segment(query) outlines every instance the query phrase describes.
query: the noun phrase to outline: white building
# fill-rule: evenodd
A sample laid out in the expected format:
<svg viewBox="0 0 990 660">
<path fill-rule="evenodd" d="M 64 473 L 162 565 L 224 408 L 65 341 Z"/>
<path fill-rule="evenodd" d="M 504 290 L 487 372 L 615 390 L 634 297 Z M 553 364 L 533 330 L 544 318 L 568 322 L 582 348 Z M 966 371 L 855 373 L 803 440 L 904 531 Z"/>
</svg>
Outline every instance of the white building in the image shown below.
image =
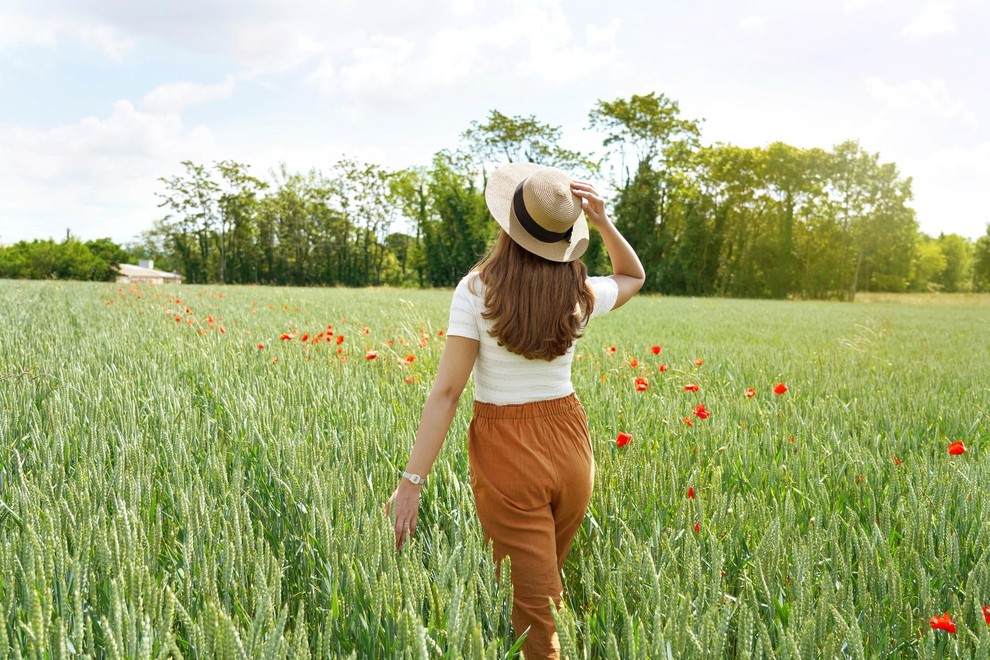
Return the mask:
<svg viewBox="0 0 990 660">
<path fill-rule="evenodd" d="M 140 260 L 138 265 L 128 264 L 119 264 L 116 269 L 118 273 L 117 283 L 169 284 L 181 284 L 182 276 L 177 273 L 154 270 L 152 260 Z"/>
</svg>

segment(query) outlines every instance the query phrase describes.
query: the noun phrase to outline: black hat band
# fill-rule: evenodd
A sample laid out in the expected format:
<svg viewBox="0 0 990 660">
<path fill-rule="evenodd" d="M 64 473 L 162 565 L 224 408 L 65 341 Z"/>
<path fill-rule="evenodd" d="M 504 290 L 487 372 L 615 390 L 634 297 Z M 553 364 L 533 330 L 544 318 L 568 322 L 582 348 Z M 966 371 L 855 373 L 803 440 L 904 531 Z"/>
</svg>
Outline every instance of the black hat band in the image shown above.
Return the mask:
<svg viewBox="0 0 990 660">
<path fill-rule="evenodd" d="M 573 226 L 562 232 L 553 232 L 548 230 L 537 223 L 531 216 L 526 208 L 523 196 L 523 181 L 518 184 L 513 196 L 513 207 L 514 213 L 521 226 L 532 236 L 538 240 L 545 243 L 554 243 L 563 240 L 569 240 L 572 234 Z"/>
</svg>

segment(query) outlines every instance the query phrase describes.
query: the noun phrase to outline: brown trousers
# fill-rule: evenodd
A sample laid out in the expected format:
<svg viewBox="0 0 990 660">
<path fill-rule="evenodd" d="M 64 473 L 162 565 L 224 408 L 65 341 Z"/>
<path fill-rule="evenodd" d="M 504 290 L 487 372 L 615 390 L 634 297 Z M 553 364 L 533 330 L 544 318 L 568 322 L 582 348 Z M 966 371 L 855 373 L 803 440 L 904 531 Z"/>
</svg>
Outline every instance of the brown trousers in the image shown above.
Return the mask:
<svg viewBox="0 0 990 660">
<path fill-rule="evenodd" d="M 594 464 L 585 410 L 574 393 L 562 398 L 523 404 L 495 405 L 476 401 L 469 429 L 468 449 L 472 490 L 486 541 L 492 539 L 496 563 L 508 554 L 511 560 L 511 581 L 513 585 L 512 623 L 517 636 L 529 629 L 522 649 L 526 658 L 559 658 L 559 643 L 548 600 L 552 598 L 558 608 L 563 594 L 560 571 L 588 506 L 593 486 Z"/>
</svg>

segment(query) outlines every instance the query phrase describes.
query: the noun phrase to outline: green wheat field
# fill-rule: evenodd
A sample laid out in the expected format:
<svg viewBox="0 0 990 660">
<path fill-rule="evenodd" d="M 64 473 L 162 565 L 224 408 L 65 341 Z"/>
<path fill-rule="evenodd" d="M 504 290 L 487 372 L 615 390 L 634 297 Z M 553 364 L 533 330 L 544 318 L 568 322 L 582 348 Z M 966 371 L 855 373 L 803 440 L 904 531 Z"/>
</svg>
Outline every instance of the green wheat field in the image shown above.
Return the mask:
<svg viewBox="0 0 990 660">
<path fill-rule="evenodd" d="M 473 396 L 470 383 L 422 498 L 418 537 L 399 554 L 383 507 L 404 466 L 443 345 L 451 292 L 184 286 L 171 288 L 51 282 L 0 282 L 0 657 L 513 657 L 508 570 L 498 581 L 474 511 L 465 443 Z M 990 629 L 982 609 L 990 600 L 990 305 L 963 301 L 859 304 L 640 297 L 591 325 L 577 345 L 572 381 L 589 414 L 597 466 L 592 503 L 564 568 L 565 607 L 557 619 L 562 645 L 568 657 L 989 657 Z M 957 631 L 933 630 L 930 619 L 948 612 Z M 712 413 L 706 420 L 692 413 L 700 402 Z M 616 447 L 618 433 L 632 434 L 629 445 Z M 953 441 L 963 441 L 965 453 L 949 454 Z"/>
</svg>

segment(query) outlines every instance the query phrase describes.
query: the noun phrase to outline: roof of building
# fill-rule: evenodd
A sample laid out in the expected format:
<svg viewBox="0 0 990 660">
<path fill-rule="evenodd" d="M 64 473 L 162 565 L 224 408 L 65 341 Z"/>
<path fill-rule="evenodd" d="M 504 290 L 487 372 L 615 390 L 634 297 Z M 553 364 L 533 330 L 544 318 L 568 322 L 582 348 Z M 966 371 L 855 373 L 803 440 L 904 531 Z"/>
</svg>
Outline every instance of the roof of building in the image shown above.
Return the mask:
<svg viewBox="0 0 990 660">
<path fill-rule="evenodd" d="M 117 271 L 126 276 L 133 277 L 144 277 L 183 278 L 177 273 L 169 272 L 146 268 L 132 264 L 118 264 Z"/>
</svg>

